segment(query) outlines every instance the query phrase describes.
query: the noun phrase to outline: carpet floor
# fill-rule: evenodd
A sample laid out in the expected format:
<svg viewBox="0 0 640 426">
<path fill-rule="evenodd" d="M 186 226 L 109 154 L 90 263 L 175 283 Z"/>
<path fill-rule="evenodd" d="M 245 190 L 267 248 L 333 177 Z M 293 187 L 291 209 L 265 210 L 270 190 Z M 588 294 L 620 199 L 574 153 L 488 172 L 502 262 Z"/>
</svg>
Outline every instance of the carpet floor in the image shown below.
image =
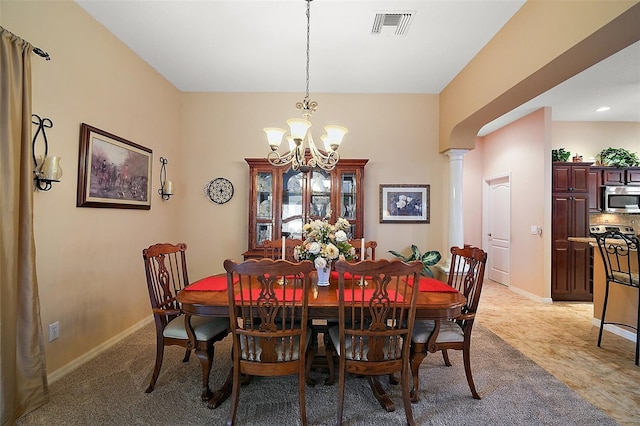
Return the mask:
<svg viewBox="0 0 640 426">
<path fill-rule="evenodd" d="M 193 354 L 189 363 L 182 363 L 183 349 L 176 347 L 165 348 L 164 364 L 154 391 L 149 394 L 144 393 L 151 375 L 155 353 L 155 332 L 150 324 L 50 386 L 50 402 L 20 419 L 18 425 L 177 425 L 224 424 L 231 408 L 228 401 L 212 411 L 200 399 L 201 371 L 198 358 Z M 477 322 L 473 333 L 471 359 L 476 387 L 483 399 L 474 401 L 468 388 L 460 351 L 449 352 L 453 367 L 445 367 L 440 354 L 429 354 L 420 368 L 420 401 L 412 407 L 417 425 L 616 425 L 615 421 Z M 248 425 L 299 425 L 297 378 L 290 376 L 279 378 L 253 378 L 249 384 L 241 389 L 237 423 Z M 366 379 L 347 376 L 343 425 L 405 425 L 400 389 L 382 380 L 397 407 L 395 412 L 386 413 L 373 398 Z M 336 420 L 337 385 L 327 386 L 320 384 L 306 389 L 308 424 L 313 425 L 334 425 Z M 221 385 L 231 365 L 230 354 L 231 342 L 228 338 L 217 344 L 214 364 L 211 376 L 211 386 L 214 390 Z M 311 372 L 321 383 L 326 375 L 323 371 Z"/>
</svg>

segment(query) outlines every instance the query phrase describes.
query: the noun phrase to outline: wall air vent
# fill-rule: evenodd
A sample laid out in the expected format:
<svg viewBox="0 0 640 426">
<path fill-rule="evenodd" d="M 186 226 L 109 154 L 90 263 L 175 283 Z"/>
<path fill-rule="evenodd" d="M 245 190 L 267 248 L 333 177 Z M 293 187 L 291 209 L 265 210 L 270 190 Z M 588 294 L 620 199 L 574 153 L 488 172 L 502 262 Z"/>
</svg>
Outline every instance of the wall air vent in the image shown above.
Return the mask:
<svg viewBox="0 0 640 426">
<path fill-rule="evenodd" d="M 384 35 L 401 36 L 406 35 L 407 31 L 415 13 L 415 11 L 405 11 L 403 12 L 379 12 L 375 14 L 372 30 L 372 35 Z"/>
</svg>

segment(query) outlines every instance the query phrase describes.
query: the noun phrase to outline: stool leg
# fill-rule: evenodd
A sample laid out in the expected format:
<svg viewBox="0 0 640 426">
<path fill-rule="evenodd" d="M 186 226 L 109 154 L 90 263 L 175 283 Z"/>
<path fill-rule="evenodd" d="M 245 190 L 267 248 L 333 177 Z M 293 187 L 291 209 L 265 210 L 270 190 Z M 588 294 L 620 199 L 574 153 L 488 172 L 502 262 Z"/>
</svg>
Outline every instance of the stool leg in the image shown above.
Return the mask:
<svg viewBox="0 0 640 426">
<path fill-rule="evenodd" d="M 599 347 L 601 346 L 601 342 L 603 333 L 603 329 L 605 324 L 605 318 L 608 299 L 609 293 L 609 282 L 607 279 L 605 289 L 605 295 L 603 305 L 601 320 L 598 338 L 597 345 Z"/>
</svg>

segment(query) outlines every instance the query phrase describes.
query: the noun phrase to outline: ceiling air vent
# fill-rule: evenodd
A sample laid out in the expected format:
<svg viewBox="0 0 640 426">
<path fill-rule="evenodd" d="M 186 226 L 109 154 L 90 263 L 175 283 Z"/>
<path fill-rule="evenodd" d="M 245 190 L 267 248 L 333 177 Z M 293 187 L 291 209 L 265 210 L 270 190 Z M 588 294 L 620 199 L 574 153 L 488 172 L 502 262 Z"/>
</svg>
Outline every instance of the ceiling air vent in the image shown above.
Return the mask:
<svg viewBox="0 0 640 426">
<path fill-rule="evenodd" d="M 399 36 L 406 35 L 407 32 L 415 11 L 408 11 L 404 12 L 392 12 L 376 13 L 372 29 L 372 35 L 390 35 Z"/>
</svg>

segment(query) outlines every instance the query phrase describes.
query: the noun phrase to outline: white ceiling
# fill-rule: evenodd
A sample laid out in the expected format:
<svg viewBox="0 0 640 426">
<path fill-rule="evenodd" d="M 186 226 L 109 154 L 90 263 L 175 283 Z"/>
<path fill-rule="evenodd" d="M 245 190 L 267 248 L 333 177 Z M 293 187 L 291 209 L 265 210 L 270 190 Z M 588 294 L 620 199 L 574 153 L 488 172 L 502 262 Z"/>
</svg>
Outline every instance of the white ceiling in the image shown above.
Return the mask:
<svg viewBox="0 0 640 426">
<path fill-rule="evenodd" d="M 306 1 L 301 0 L 239 0 L 161 1 L 139 0 L 75 0 L 79 5 L 181 91 L 246 92 L 300 92 L 302 98 L 305 88 Z M 310 92 L 337 93 L 439 93 L 521 7 L 525 0 L 440 0 L 396 1 L 316 0 L 311 2 Z M 480 134 L 486 134 L 542 106 L 552 106 L 553 120 L 582 121 L 640 121 L 640 46 L 639 42 L 553 89 L 483 128 Z M 413 18 L 405 36 L 371 35 L 375 14 L 381 12 L 413 12 Z M 603 105 L 611 106 L 610 112 L 596 114 L 592 110 Z"/>
</svg>

